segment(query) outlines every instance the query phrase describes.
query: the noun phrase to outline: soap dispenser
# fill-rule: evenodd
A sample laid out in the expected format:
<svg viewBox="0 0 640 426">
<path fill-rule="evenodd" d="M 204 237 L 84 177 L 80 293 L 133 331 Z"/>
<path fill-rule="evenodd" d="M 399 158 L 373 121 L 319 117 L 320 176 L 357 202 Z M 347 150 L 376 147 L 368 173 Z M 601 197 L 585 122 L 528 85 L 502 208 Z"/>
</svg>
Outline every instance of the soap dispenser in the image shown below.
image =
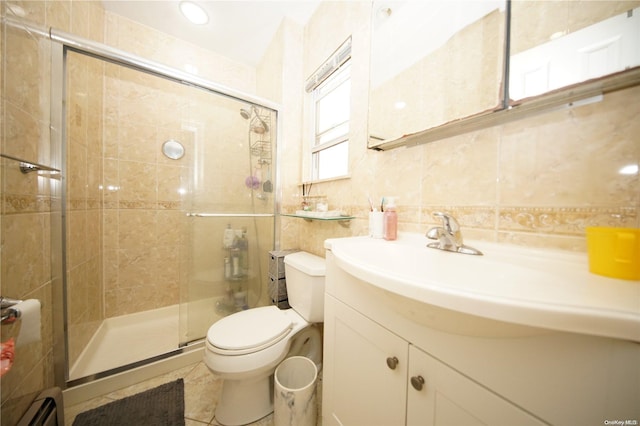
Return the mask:
<svg viewBox="0 0 640 426">
<path fill-rule="evenodd" d="M 395 201 L 395 197 L 387 197 L 383 219 L 384 225 L 384 240 L 397 240 L 397 215 Z"/>
</svg>

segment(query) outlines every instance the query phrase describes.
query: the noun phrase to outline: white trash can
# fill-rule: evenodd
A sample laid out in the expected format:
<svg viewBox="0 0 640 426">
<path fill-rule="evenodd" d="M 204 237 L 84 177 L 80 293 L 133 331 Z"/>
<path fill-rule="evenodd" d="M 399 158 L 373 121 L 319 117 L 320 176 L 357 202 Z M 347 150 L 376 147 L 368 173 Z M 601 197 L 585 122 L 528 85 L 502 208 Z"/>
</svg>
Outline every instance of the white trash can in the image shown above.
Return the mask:
<svg viewBox="0 0 640 426">
<path fill-rule="evenodd" d="M 308 358 L 301 356 L 296 356 L 285 359 L 276 369 L 274 376 L 275 387 L 274 398 L 274 426 L 315 426 L 317 419 L 317 408 L 316 385 L 318 373 L 315 363 Z"/>
</svg>

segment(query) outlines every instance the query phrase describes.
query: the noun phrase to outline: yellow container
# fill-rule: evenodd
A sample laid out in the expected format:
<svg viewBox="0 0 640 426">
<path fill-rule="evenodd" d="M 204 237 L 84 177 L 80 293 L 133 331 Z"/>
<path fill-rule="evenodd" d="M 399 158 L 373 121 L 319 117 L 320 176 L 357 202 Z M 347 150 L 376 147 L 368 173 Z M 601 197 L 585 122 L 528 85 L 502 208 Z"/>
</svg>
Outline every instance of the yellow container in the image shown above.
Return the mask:
<svg viewBox="0 0 640 426">
<path fill-rule="evenodd" d="M 609 277 L 630 280 L 640 280 L 640 229 L 630 228 L 596 227 L 586 227 L 589 264 L 589 270 L 593 273 Z"/>
</svg>

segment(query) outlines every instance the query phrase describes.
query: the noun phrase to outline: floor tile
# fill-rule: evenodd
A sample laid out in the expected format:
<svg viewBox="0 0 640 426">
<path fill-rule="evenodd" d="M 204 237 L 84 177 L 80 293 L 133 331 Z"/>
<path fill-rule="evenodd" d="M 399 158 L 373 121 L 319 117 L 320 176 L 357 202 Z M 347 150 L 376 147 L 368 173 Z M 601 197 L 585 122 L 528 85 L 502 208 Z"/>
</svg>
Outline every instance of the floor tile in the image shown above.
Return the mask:
<svg viewBox="0 0 640 426">
<path fill-rule="evenodd" d="M 222 387 L 223 380 L 211 373 L 202 361 L 174 371 L 151 379 L 69 407 L 65 406 L 65 425 L 71 426 L 76 416 L 80 413 L 116 400 L 127 397 L 178 379 L 182 377 L 184 381 L 185 403 L 185 426 L 202 426 L 206 425 L 219 426 L 214 417 L 215 409 Z M 255 422 L 249 426 L 273 426 L 273 413 Z M 318 406 L 319 416 L 317 425 L 321 425 L 321 419 L 320 415 L 321 409 L 322 374 L 318 381 Z"/>
</svg>

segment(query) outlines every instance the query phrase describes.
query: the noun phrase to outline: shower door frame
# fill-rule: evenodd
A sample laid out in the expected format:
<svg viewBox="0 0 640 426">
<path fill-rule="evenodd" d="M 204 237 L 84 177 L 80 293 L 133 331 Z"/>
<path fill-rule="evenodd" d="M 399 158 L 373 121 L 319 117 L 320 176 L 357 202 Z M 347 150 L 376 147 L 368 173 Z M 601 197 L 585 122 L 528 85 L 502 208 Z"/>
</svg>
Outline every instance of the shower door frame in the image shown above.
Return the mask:
<svg viewBox="0 0 640 426">
<path fill-rule="evenodd" d="M 47 31 L 40 28 L 31 28 L 41 33 L 47 33 L 51 41 L 51 143 L 52 155 L 61 168 L 63 181 L 67 179 L 66 158 L 66 109 L 64 103 L 66 88 L 66 56 L 68 51 L 74 52 L 150 74 L 182 84 L 190 86 L 246 103 L 250 103 L 273 110 L 276 114 L 275 156 L 276 166 L 274 172 L 275 186 L 274 190 L 273 213 L 241 214 L 245 217 L 251 216 L 259 217 L 272 216 L 274 220 L 273 224 L 274 248 L 279 250 L 280 238 L 279 214 L 282 196 L 279 167 L 283 117 L 281 105 L 265 99 L 215 83 L 199 77 L 103 44 L 52 28 Z M 54 373 L 56 385 L 64 389 L 122 372 L 138 366 L 176 355 L 203 346 L 202 342 L 187 346 L 177 347 L 174 351 L 129 365 L 74 380 L 69 379 L 69 362 L 66 332 L 67 328 L 66 291 L 67 280 L 65 258 L 66 245 L 64 236 L 66 232 L 66 192 L 62 187 L 61 232 L 55 248 L 61 259 L 61 284 L 53 287 L 53 338 Z M 220 215 L 232 217 L 238 214 L 229 213 Z M 24 27 L 24 23 L 19 24 Z"/>
</svg>

